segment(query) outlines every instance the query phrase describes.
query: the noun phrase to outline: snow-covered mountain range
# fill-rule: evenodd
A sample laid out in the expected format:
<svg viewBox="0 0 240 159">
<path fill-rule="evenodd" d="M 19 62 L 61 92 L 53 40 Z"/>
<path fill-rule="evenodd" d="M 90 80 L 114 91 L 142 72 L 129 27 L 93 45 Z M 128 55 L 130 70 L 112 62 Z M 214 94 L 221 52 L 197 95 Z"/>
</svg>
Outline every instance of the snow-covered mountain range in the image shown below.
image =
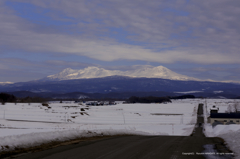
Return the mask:
<svg viewBox="0 0 240 159">
<path fill-rule="evenodd" d="M 107 70 L 102 68 L 96 67 L 88 67 L 83 69 L 77 70 L 76 70 L 69 68 L 65 69 L 61 72 L 57 74 L 53 75 L 49 75 L 46 79 L 51 80 L 62 80 L 81 79 L 98 78 L 110 76 L 126 76 L 134 78 L 144 77 L 147 78 L 158 78 L 174 80 L 189 81 L 189 80 L 196 81 L 200 81 L 199 79 L 179 74 L 170 70 L 165 67 L 161 66 L 155 67 L 147 66 L 143 66 L 143 67 L 128 71 L 112 70 Z"/>
<path fill-rule="evenodd" d="M 85 95 L 90 97 L 90 94 L 94 94 L 96 93 L 99 95 L 93 96 L 91 95 L 91 98 L 128 98 L 132 96 L 175 96 L 176 94 L 193 94 L 197 96 L 208 97 L 213 97 L 238 98 L 240 95 L 239 91 L 240 87 L 240 84 L 225 83 L 219 82 L 198 80 L 198 79 L 185 76 L 174 72 L 162 66 L 155 67 L 147 66 L 136 66 L 137 69 L 125 71 L 115 70 L 108 70 L 96 67 L 89 67 L 81 70 L 65 69 L 61 72 L 57 74 L 49 76 L 43 79 L 26 82 L 21 82 L 10 84 L 0 85 L 0 92 L 15 92 L 19 97 L 34 96 L 38 96 L 56 98 L 77 98 L 81 95 Z M 80 92 L 74 96 L 73 92 Z M 62 95 L 68 93 L 70 95 Z"/>
</svg>

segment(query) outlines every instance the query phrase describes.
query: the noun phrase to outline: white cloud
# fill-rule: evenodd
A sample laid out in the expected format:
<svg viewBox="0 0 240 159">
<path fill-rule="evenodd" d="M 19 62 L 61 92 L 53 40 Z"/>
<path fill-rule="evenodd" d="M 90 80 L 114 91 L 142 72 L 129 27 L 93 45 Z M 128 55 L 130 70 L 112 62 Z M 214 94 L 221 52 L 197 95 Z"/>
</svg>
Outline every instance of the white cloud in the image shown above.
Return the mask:
<svg viewBox="0 0 240 159">
<path fill-rule="evenodd" d="M 112 61 L 121 59 L 128 60 L 138 60 L 163 63 L 171 63 L 180 61 L 193 63 L 212 64 L 220 64 L 239 63 L 240 56 L 239 52 L 240 48 L 239 44 L 240 24 L 239 20 L 240 7 L 240 3 L 235 1 L 217 0 L 196 2 L 176 1 L 176 3 L 171 3 L 167 1 L 124 1 L 102 1 L 96 0 L 92 2 L 71 0 L 67 1 L 63 0 L 44 0 L 40 1 L 36 0 L 19 0 L 16 2 L 26 2 L 55 11 L 47 14 L 56 20 L 65 20 L 60 16 L 64 15 L 74 18 L 72 21 L 76 23 L 66 28 L 76 34 L 67 34 L 66 32 L 56 31 L 52 31 L 38 25 L 23 19 L 15 14 L 13 10 L 2 5 L 0 15 L 0 42 L 6 52 L 9 50 L 19 50 L 32 53 L 36 52 L 47 53 L 60 53 L 80 55 L 103 61 Z M 108 27 L 118 27 L 134 34 L 126 38 L 135 41 L 142 42 L 143 44 L 133 45 L 122 42 L 117 42 L 117 40 L 108 36 L 110 33 Z M 181 12 L 187 12 L 189 16 L 181 16 Z M 168 7 L 174 12 L 163 10 Z"/>
<path fill-rule="evenodd" d="M 49 75 L 54 74 L 63 70 L 64 69 L 69 67 L 78 69 L 83 68 L 90 66 L 94 66 L 95 65 L 85 63 L 70 61 L 50 60 L 43 62 L 32 61 L 16 58 L 1 58 L 0 61 L 0 72 L 1 76 L 0 77 L 0 81 L 8 81 L 17 82 L 28 81 L 36 79 L 40 79 Z"/>
</svg>

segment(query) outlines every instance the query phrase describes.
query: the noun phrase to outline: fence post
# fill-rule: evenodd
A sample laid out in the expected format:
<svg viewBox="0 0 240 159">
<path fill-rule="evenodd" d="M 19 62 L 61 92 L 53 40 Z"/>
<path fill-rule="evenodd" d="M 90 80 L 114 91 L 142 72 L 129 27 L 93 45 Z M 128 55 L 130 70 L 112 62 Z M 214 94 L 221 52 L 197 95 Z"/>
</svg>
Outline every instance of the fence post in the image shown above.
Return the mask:
<svg viewBox="0 0 240 159">
<path fill-rule="evenodd" d="M 125 117 L 123 113 L 123 109 L 122 111 L 123 118 L 124 120 L 124 125 L 125 123 Z"/>
<path fill-rule="evenodd" d="M 183 113 L 181 116 L 181 124 L 183 124 Z"/>
<path fill-rule="evenodd" d="M 67 124 L 67 111 L 65 114 L 65 121 Z"/>
</svg>

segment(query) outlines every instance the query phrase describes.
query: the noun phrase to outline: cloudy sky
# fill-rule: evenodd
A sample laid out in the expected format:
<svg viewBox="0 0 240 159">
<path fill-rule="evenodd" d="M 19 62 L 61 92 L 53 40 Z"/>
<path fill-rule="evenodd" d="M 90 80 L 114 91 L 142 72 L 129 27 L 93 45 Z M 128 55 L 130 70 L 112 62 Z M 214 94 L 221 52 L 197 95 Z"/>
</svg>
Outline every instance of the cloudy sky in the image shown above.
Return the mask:
<svg viewBox="0 0 240 159">
<path fill-rule="evenodd" d="M 48 75 L 55 74 L 66 68 L 81 69 L 90 66 L 96 66 L 108 69 L 116 69 L 123 70 L 132 69 L 134 65 L 148 65 L 157 66 L 162 65 L 178 73 L 201 79 L 228 80 L 240 81 L 240 1 L 232 0 L 152 0 L 150 1 L 142 0 L 42 0 L 0 0 L 0 82 L 10 81 L 14 82 L 27 81 L 42 78 Z"/>
</svg>

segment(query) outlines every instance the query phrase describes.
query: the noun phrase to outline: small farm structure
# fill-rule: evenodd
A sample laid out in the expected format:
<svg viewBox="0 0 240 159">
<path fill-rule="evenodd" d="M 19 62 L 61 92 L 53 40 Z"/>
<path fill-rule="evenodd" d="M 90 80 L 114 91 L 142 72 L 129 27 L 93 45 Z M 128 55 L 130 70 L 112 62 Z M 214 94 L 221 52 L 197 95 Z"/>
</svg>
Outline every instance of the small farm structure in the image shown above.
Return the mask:
<svg viewBox="0 0 240 159">
<path fill-rule="evenodd" d="M 221 124 L 225 125 L 234 124 L 240 124 L 240 113 L 211 113 L 210 116 L 210 122 L 213 126 L 216 125 Z"/>
<path fill-rule="evenodd" d="M 214 107 L 210 108 L 210 112 L 211 114 L 214 113 L 218 113 L 219 108 L 215 107 L 217 106 L 212 106 Z"/>
</svg>

